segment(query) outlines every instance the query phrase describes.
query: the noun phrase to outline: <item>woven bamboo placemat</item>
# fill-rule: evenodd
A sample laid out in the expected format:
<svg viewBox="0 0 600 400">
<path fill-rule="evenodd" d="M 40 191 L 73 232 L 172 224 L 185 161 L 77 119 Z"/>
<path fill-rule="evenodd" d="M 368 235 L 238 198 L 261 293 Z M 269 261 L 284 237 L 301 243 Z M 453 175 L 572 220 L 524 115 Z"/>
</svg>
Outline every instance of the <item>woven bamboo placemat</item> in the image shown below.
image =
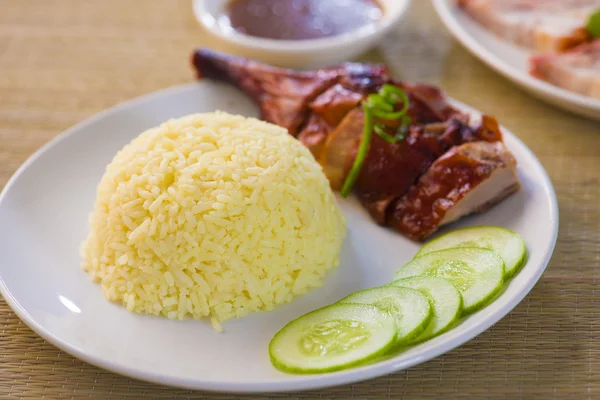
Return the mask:
<svg viewBox="0 0 600 400">
<path fill-rule="evenodd" d="M 561 213 L 559 242 L 547 272 L 528 297 L 501 322 L 471 342 L 439 358 L 397 374 L 354 385 L 300 394 L 238 398 L 327 399 L 366 398 L 449 399 L 470 397 L 476 399 L 573 399 L 600 398 L 600 294 L 597 290 L 600 262 L 600 124 L 571 115 L 535 100 L 484 66 L 459 46 L 446 32 L 427 1 L 415 1 L 407 19 L 380 47 L 364 57 L 369 60 L 387 62 L 402 79 L 427 81 L 441 86 L 452 96 L 498 117 L 502 123 L 518 134 L 539 157 L 556 185 Z M 187 63 L 189 51 L 196 45 L 210 45 L 191 14 L 190 0 L 0 0 L 0 188 L 33 151 L 68 127 L 116 103 L 155 90 L 191 81 L 194 77 Z M 35 335 L 0 301 L 0 398 L 61 399 L 97 398 L 102 399 L 234 399 L 239 397 L 174 389 L 136 381 L 107 372 L 70 357 Z"/>
</svg>

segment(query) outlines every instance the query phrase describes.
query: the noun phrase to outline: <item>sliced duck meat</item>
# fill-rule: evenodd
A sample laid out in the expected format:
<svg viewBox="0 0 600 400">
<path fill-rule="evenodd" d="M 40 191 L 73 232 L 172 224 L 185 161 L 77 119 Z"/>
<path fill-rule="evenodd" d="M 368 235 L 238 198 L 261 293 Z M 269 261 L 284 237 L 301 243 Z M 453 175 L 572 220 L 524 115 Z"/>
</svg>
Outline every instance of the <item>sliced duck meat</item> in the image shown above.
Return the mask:
<svg viewBox="0 0 600 400">
<path fill-rule="evenodd" d="M 377 133 L 372 135 L 365 156 L 352 189 L 374 220 L 381 225 L 390 226 L 412 238 L 420 240 L 434 232 L 438 227 L 454 218 L 473 211 L 471 205 L 477 202 L 475 210 L 486 202 L 472 201 L 468 189 L 485 182 L 495 169 L 491 150 L 499 148 L 504 149 L 499 125 L 493 117 L 483 116 L 478 124 L 470 126 L 468 115 L 457 110 L 439 89 L 425 84 L 414 84 L 390 79 L 386 66 L 350 63 L 321 70 L 299 72 L 277 68 L 252 61 L 204 50 L 197 50 L 192 60 L 199 76 L 227 81 L 247 92 L 258 104 L 264 120 L 284 127 L 310 149 L 315 158 L 321 165 L 334 190 L 341 190 L 354 163 L 365 132 L 365 99 L 376 92 L 375 100 L 383 93 L 399 89 L 397 97 L 384 113 L 373 115 Z M 486 201 L 494 203 L 497 195 L 484 190 L 475 200 L 491 195 Z M 474 147 L 464 147 L 468 144 L 481 144 Z M 386 115 L 401 115 L 401 119 Z M 404 101 L 409 101 L 405 112 Z M 497 141 L 503 147 L 494 147 Z M 399 131 L 405 137 L 399 138 Z"/>
<path fill-rule="evenodd" d="M 390 211 L 389 207 L 393 202 L 406 194 L 439 157 L 446 153 L 452 148 L 466 143 L 484 141 L 490 142 L 501 141 L 502 137 L 498 126 L 494 118 L 489 116 L 483 116 L 482 121 L 474 129 L 458 120 L 454 119 L 441 123 L 435 123 L 422 126 L 413 126 L 409 135 L 406 140 L 393 145 L 388 144 L 379 138 L 374 139 L 365 166 L 361 170 L 356 186 L 356 193 L 363 206 L 367 209 L 374 220 L 383 225 L 388 225 Z"/>
<path fill-rule="evenodd" d="M 407 195 L 400 199 L 392 208 L 389 225 L 414 240 L 423 240 L 442 226 L 472 213 L 483 212 L 519 189 L 520 185 L 516 173 L 516 161 L 503 143 L 479 141 L 467 143 L 453 148 L 437 160 L 410 190 Z"/>
<path fill-rule="evenodd" d="M 312 112 L 322 117 L 325 122 L 330 126 L 337 126 L 347 114 L 361 102 L 366 94 L 359 92 L 347 89 L 339 83 L 334 85 L 324 92 L 311 102 L 309 106 Z"/>
<path fill-rule="evenodd" d="M 425 133 L 424 126 L 416 125 L 411 125 L 406 140 L 390 143 L 376 135 L 372 136 L 368 152 L 355 185 L 355 191 L 366 193 L 385 193 L 386 195 L 401 196 L 431 164 L 438 157 L 453 145 L 462 143 L 463 139 L 458 129 L 457 134 L 453 134 L 455 128 L 439 133 Z M 344 117 L 340 123 L 328 136 L 321 154 L 318 159 L 334 190 L 339 190 L 342 186 L 347 175 L 352 166 L 363 135 L 364 127 L 364 113 L 361 107 L 356 107 Z M 387 121 L 378 121 L 388 125 L 392 129 L 397 129 L 398 125 Z"/>
<path fill-rule="evenodd" d="M 335 127 L 328 124 L 324 117 L 318 114 L 314 113 L 308 117 L 308 121 L 296 138 L 300 141 L 310 150 L 314 157 L 318 159 L 322 153 L 327 139 L 331 132 L 335 130 Z"/>
<path fill-rule="evenodd" d="M 340 190 L 351 167 L 362 137 L 364 128 L 364 113 L 362 107 L 356 107 L 346 115 L 337 127 L 328 135 L 322 150 L 317 160 L 322 166 L 324 172 L 328 179 L 333 190 Z"/>
<path fill-rule="evenodd" d="M 351 110 L 353 110 L 364 98 L 366 94 L 352 91 L 337 83 L 315 98 L 309 105 L 310 113 L 307 122 L 300 132 L 297 137 L 302 143 L 308 147 L 316 158 L 319 158 L 323 149 L 328 136 L 341 122 Z"/>
<path fill-rule="evenodd" d="M 600 99 L 600 39 L 587 44 L 581 45 L 564 54 L 533 57 L 531 61 L 531 72 L 533 76 L 570 91 L 595 98 Z"/>
<path fill-rule="evenodd" d="M 440 140 L 441 136 L 425 134 L 421 128 L 413 127 L 406 139 L 395 143 L 389 143 L 374 134 L 367 157 L 356 182 L 355 187 L 357 191 L 370 193 L 375 192 L 402 196 L 430 166 L 434 161 L 448 150 L 452 146 Z M 457 136 L 458 144 L 463 143 Z"/>
<path fill-rule="evenodd" d="M 562 52 L 592 39 L 585 28 L 586 22 L 590 14 L 600 6 L 600 0 L 457 0 L 459 6 L 475 20 L 494 33 L 514 43 L 539 52 L 547 53 Z"/>
</svg>

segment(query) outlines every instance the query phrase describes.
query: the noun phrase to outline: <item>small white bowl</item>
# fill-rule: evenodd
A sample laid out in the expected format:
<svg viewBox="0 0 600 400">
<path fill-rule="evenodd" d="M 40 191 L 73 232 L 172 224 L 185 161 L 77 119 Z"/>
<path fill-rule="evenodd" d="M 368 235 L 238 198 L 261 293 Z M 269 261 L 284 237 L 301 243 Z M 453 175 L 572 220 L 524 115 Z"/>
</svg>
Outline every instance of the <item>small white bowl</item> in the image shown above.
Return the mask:
<svg viewBox="0 0 600 400">
<path fill-rule="evenodd" d="M 192 0 L 195 16 L 211 37 L 210 47 L 242 56 L 259 60 L 267 63 L 284 67 L 307 68 L 316 68 L 337 64 L 351 59 L 373 47 L 389 30 L 397 24 L 408 8 L 411 0 L 379 0 L 384 10 L 382 19 L 376 23 L 361 27 L 344 34 L 319 39 L 299 40 L 280 40 L 260 38 L 238 33 L 218 20 L 223 16 L 223 9 L 230 0 Z"/>
</svg>

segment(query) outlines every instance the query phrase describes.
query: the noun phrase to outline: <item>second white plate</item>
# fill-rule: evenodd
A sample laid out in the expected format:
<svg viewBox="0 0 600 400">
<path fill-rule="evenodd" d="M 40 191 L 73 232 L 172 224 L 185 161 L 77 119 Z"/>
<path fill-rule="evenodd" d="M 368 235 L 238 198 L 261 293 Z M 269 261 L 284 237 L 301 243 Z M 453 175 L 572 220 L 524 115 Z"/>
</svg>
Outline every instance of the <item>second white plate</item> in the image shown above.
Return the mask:
<svg viewBox="0 0 600 400">
<path fill-rule="evenodd" d="M 443 22 L 457 40 L 469 51 L 499 73 L 522 87 L 533 95 L 552 104 L 580 115 L 600 120 L 600 100 L 578 94 L 555 86 L 533 77 L 529 73 L 529 67 L 528 60 L 532 53 L 497 37 L 462 12 L 455 4 L 455 0 L 433 0 L 432 3 Z"/>
</svg>

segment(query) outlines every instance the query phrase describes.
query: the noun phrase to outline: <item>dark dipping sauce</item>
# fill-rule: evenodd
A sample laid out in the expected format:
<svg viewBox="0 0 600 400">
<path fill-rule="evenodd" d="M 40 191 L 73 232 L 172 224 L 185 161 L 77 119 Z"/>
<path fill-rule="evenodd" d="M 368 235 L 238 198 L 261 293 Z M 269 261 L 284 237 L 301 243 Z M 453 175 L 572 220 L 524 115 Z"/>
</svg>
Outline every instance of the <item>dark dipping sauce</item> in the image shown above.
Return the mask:
<svg viewBox="0 0 600 400">
<path fill-rule="evenodd" d="M 334 36 L 349 32 L 378 21 L 382 18 L 383 10 L 376 0 L 234 0 L 226 7 L 226 14 L 233 29 L 240 33 L 263 38 L 285 40 L 298 40 L 315 39 Z"/>
</svg>

